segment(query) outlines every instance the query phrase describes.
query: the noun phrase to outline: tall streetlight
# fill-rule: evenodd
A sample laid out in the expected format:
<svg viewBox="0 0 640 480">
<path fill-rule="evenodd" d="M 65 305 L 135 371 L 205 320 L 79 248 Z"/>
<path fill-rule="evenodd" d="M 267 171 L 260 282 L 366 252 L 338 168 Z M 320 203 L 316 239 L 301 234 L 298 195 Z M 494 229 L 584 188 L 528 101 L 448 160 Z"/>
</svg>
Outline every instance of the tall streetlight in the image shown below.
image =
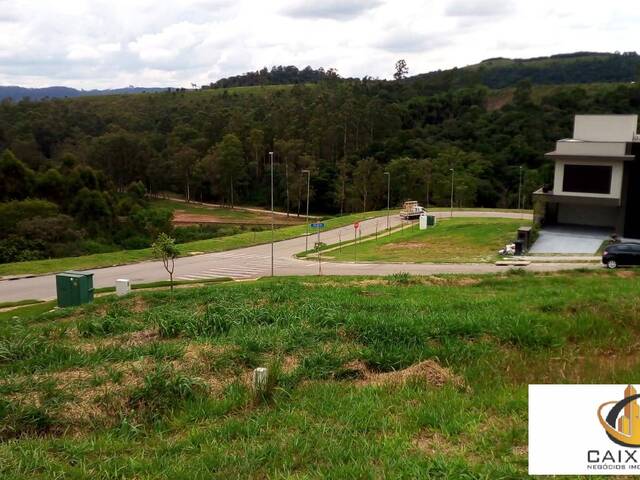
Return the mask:
<svg viewBox="0 0 640 480">
<path fill-rule="evenodd" d="M 387 185 L 388 189 L 387 194 L 387 230 L 391 229 L 390 228 L 390 222 L 389 218 L 390 214 L 390 172 L 386 171 L 385 170 L 384 175 L 387 176 Z"/>
<path fill-rule="evenodd" d="M 523 167 L 521 164 L 519 167 L 519 177 L 518 196 L 518 209 L 519 211 L 522 207 L 521 197 L 522 185 L 522 179 Z"/>
<path fill-rule="evenodd" d="M 306 209 L 306 226 L 305 247 L 305 251 L 308 251 L 308 247 L 309 225 L 309 208 L 310 186 L 310 170 L 305 169 L 301 172 L 307 174 L 307 186 Z"/>
<path fill-rule="evenodd" d="M 269 152 L 270 160 L 270 172 L 271 194 L 271 276 L 274 277 L 274 182 L 273 163 L 274 151 Z"/>
<path fill-rule="evenodd" d="M 451 174 L 451 187 L 450 214 L 451 218 L 453 216 L 454 194 L 454 168 L 450 168 Z"/>
</svg>

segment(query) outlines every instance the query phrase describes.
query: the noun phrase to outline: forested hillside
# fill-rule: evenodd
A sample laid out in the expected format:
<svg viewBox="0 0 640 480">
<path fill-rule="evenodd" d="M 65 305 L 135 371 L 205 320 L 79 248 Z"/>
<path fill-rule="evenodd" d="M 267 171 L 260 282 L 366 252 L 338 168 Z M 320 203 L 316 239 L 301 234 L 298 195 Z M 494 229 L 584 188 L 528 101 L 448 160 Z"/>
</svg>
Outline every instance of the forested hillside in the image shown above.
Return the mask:
<svg viewBox="0 0 640 480">
<path fill-rule="evenodd" d="M 519 167 L 523 166 L 524 206 L 530 208 L 530 193 L 551 178 L 550 164 L 544 157 L 558 139 L 569 135 L 575 113 L 640 113 L 640 86 L 633 84 L 609 84 L 536 88 L 523 81 L 514 89 L 496 91 L 477 85 L 434 93 L 420 82 L 384 82 L 368 80 L 345 80 L 333 77 L 316 84 L 274 88 L 254 87 L 195 91 L 43 101 L 3 102 L 0 106 L 0 201 L 39 199 L 55 203 L 46 212 L 73 218 L 93 239 L 92 230 L 113 235 L 124 224 L 122 237 L 108 240 L 119 245 L 145 243 L 166 218 L 137 219 L 130 215 L 144 207 L 140 192 L 172 191 L 189 197 L 226 203 L 267 204 L 269 197 L 269 150 L 274 152 L 277 207 L 296 214 L 304 203 L 306 180 L 301 170 L 311 169 L 311 209 L 315 212 L 336 213 L 369 210 L 386 206 L 385 170 L 391 173 L 391 202 L 393 206 L 409 198 L 433 205 L 449 204 L 451 172 L 455 168 L 455 206 L 517 207 Z M 25 232 L 38 229 L 16 223 L 13 228 Z M 67 226 L 69 219 L 56 219 Z M 101 218 L 99 226 L 90 223 Z"/>
<path fill-rule="evenodd" d="M 407 82 L 418 82 L 422 89 L 434 91 L 445 90 L 479 84 L 492 88 L 502 88 L 516 85 L 519 81 L 526 80 L 536 85 L 571 84 L 581 84 L 605 82 L 631 82 L 640 79 L 640 57 L 636 52 L 614 53 L 579 52 L 527 59 L 492 58 L 483 61 L 478 64 L 465 67 L 416 75 L 405 80 Z"/>
</svg>

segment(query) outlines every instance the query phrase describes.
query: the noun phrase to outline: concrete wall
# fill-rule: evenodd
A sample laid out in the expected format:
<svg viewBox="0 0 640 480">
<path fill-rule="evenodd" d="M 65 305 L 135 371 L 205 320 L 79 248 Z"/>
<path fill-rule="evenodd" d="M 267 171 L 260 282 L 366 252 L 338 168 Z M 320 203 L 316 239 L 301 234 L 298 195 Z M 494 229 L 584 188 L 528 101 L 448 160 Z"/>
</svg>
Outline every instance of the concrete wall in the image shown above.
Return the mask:
<svg viewBox="0 0 640 480">
<path fill-rule="evenodd" d="M 613 157 L 624 156 L 626 153 L 627 142 L 594 142 L 578 141 L 571 139 L 557 141 L 555 154 L 561 155 L 582 156 L 592 156 Z"/>
<path fill-rule="evenodd" d="M 573 139 L 600 142 L 632 142 L 634 136 L 637 132 L 638 124 L 638 115 L 575 115 Z"/>
<path fill-rule="evenodd" d="M 558 212 L 558 223 L 565 224 L 570 224 L 601 227 L 607 227 L 616 228 L 619 217 L 619 207 L 614 207 L 592 206 L 586 205 L 564 204 L 560 204 Z"/>
<path fill-rule="evenodd" d="M 553 194 L 556 195 L 580 197 L 621 199 L 623 173 L 624 171 L 624 161 L 610 160 L 577 159 L 573 160 L 560 159 L 556 159 L 555 166 Z M 583 165 L 601 165 L 612 166 L 611 190 L 609 194 L 584 193 L 580 192 L 567 192 L 563 191 L 564 170 L 564 164 Z"/>
</svg>

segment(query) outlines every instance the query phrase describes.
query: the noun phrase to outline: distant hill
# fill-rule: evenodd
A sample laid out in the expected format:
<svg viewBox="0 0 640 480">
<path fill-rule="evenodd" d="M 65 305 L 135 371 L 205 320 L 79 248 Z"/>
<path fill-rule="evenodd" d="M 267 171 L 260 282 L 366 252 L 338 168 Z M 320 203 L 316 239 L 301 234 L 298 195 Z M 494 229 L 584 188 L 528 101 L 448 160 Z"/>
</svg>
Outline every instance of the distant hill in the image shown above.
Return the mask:
<svg viewBox="0 0 640 480">
<path fill-rule="evenodd" d="M 115 89 L 97 90 L 80 90 L 68 87 L 60 86 L 56 86 L 40 88 L 28 88 L 16 86 L 0 86 L 0 100 L 8 98 L 17 101 L 26 98 L 33 100 L 42 100 L 48 98 L 68 98 L 86 96 L 118 95 L 125 94 L 150 93 L 162 92 L 167 90 L 167 88 L 155 88 L 131 87 Z"/>
<path fill-rule="evenodd" d="M 407 78 L 405 82 L 417 82 L 439 90 L 480 84 L 496 89 L 513 86 L 522 80 L 528 80 L 533 84 L 548 85 L 637 81 L 640 77 L 640 57 L 636 52 L 614 53 L 587 52 L 572 53 L 526 59 L 492 58 L 467 67 L 436 71 Z"/>
<path fill-rule="evenodd" d="M 640 56 L 635 52 L 614 53 L 600 52 L 577 52 L 527 59 L 491 58 L 470 66 L 420 74 L 404 79 L 401 83 L 417 85 L 422 93 L 433 93 L 476 85 L 484 85 L 493 89 L 500 89 L 517 85 L 523 79 L 535 85 L 552 85 L 610 83 L 622 83 L 640 80 Z M 220 79 L 200 88 L 204 90 L 240 87 L 277 86 L 300 84 L 313 84 L 329 79 L 354 80 L 340 77 L 334 69 L 313 68 L 309 66 L 300 69 L 295 66 L 284 66 L 280 65 Z M 0 101 L 7 98 L 17 101 L 28 97 L 32 100 L 146 93 L 153 93 L 180 89 L 132 87 L 102 90 L 82 90 L 61 86 L 41 88 L 27 88 L 16 86 L 0 86 Z"/>
</svg>

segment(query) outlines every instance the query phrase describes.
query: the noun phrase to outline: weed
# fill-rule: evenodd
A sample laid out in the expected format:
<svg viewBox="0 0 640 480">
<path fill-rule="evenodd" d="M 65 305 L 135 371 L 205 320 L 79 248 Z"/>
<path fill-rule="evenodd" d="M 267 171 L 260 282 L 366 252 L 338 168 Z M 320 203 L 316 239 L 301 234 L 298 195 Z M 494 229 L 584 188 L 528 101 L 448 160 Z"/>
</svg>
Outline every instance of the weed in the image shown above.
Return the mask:
<svg viewBox="0 0 640 480">
<path fill-rule="evenodd" d="M 0 399 L 0 439 L 4 439 L 17 438 L 25 436 L 42 435 L 50 432 L 55 424 L 51 411 L 47 406 L 24 405 L 2 399 Z"/>
<path fill-rule="evenodd" d="M 154 370 L 146 375 L 142 385 L 131 392 L 127 402 L 130 407 L 141 414 L 144 418 L 154 420 L 178 409 L 187 401 L 194 400 L 205 395 L 207 390 L 205 385 L 201 380 L 190 377 L 173 369 L 173 367 L 167 365 L 157 364 Z"/>
<path fill-rule="evenodd" d="M 102 337 L 129 331 L 135 328 L 131 322 L 116 314 L 112 313 L 109 313 L 103 317 L 83 319 L 76 322 L 76 326 L 78 333 L 81 337 Z"/>
<path fill-rule="evenodd" d="M 396 285 L 408 285 L 414 283 L 414 281 L 410 273 L 404 272 L 399 272 L 387 276 L 385 278 L 389 284 Z"/>
</svg>

